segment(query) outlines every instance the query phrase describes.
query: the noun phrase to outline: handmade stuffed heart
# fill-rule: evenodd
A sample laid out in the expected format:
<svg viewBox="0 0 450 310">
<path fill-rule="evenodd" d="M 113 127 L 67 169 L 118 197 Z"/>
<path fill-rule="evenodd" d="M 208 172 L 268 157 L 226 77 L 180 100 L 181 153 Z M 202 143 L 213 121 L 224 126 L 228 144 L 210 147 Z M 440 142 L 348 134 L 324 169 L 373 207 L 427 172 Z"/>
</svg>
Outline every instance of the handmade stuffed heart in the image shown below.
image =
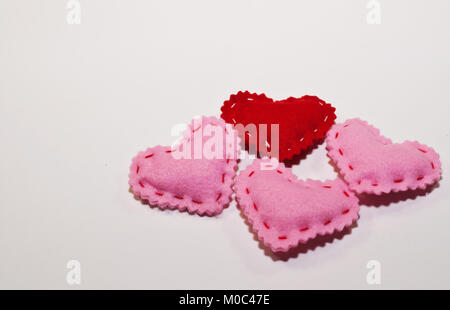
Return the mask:
<svg viewBox="0 0 450 310">
<path fill-rule="evenodd" d="M 305 150 L 324 138 L 326 133 L 333 124 L 336 117 L 334 112 L 335 108 L 315 96 L 304 96 L 300 98 L 290 98 L 278 101 L 268 98 L 263 94 L 253 94 L 246 91 L 231 95 L 229 100 L 225 101 L 221 109 L 221 117 L 228 123 L 233 124 L 238 131 L 240 136 L 245 138 L 246 147 L 256 150 L 260 156 L 277 157 L 281 161 L 289 159 Z M 278 124 L 279 139 L 278 143 L 273 141 L 276 135 L 273 131 L 272 125 Z M 249 131 L 248 125 L 255 125 L 256 132 L 252 135 Z M 238 124 L 243 126 L 238 128 Z M 245 126 L 245 130 L 241 130 Z"/>
<path fill-rule="evenodd" d="M 163 209 L 167 208 L 194 213 L 212 215 L 220 213 L 225 205 L 229 203 L 232 192 L 233 179 L 236 173 L 237 162 L 239 150 L 239 140 L 234 129 L 223 121 L 214 117 L 204 117 L 199 120 L 195 120 L 190 124 L 183 137 L 181 143 L 172 148 L 168 146 L 156 146 L 139 153 L 132 161 L 129 177 L 129 183 L 134 193 L 151 204 L 156 205 Z"/>
<path fill-rule="evenodd" d="M 238 175 L 236 182 L 235 189 L 237 201 L 244 214 L 248 219 L 259 239 L 274 251 L 286 251 L 295 246 L 317 236 L 343 230 L 345 226 L 350 226 L 358 217 L 359 206 L 357 197 L 349 190 L 347 185 L 342 180 L 338 179 L 331 181 L 298 180 L 291 170 L 280 163 L 276 169 L 269 170 L 261 169 L 265 165 L 272 165 L 265 159 L 257 159 Z"/>
<path fill-rule="evenodd" d="M 336 164 L 344 178 L 349 184 L 350 188 L 358 193 L 372 193 L 377 194 L 410 190 L 423 189 L 439 180 L 441 175 L 441 165 L 438 154 L 430 147 L 414 142 L 407 141 L 400 144 L 394 144 L 387 138 L 381 136 L 378 129 L 359 119 L 351 119 L 342 124 L 337 124 L 328 132 L 326 140 L 329 155 Z"/>
</svg>

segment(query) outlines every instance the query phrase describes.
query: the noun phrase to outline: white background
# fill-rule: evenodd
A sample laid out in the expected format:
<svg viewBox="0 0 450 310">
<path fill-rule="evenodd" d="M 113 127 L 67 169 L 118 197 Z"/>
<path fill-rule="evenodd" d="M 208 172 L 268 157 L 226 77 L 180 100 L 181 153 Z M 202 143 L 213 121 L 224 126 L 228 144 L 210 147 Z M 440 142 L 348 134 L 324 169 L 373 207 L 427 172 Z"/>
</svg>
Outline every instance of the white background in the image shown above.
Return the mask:
<svg viewBox="0 0 450 310">
<path fill-rule="evenodd" d="M 66 21 L 66 0 L 34 1 L 2 0 L 0 8 L 0 288 L 76 289 L 81 288 L 209 289 L 400 288 L 450 288 L 450 234 L 449 159 L 450 4 L 449 0 L 381 0 L 381 25 L 371 25 L 366 22 L 367 0 L 267 1 L 258 0 L 198 1 L 81 0 L 81 25 L 69 25 Z M 362 205 L 357 226 L 348 233 L 332 238 L 322 238 L 284 257 L 271 256 L 255 240 L 233 202 L 220 216 L 212 218 L 150 208 L 135 200 L 128 191 L 127 176 L 132 157 L 139 151 L 154 145 L 172 143 L 171 129 L 173 125 L 189 121 L 195 115 L 218 115 L 221 104 L 232 93 L 245 89 L 266 94 L 276 99 L 307 94 L 317 95 L 337 107 L 338 122 L 356 116 L 368 121 L 394 141 L 417 140 L 433 147 L 441 155 L 444 173 L 439 186 L 426 196 L 396 195 L 379 199 L 389 205 L 377 207 Z M 322 145 L 293 169 L 300 178 L 328 179 L 337 177 Z M 66 262 L 72 259 L 81 262 L 82 285 L 72 287 L 66 283 Z M 366 283 L 367 262 L 374 259 L 381 263 L 381 285 L 370 285 Z"/>
</svg>

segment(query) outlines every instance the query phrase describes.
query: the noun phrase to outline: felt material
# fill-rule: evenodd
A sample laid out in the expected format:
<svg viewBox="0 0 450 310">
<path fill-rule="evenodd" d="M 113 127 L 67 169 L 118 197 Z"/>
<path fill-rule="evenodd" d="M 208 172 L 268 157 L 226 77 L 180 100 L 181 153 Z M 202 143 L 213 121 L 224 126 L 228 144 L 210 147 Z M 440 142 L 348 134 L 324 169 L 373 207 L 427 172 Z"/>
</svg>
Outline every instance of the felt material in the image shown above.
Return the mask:
<svg viewBox="0 0 450 310">
<path fill-rule="evenodd" d="M 423 189 L 439 180 L 441 175 L 441 165 L 438 154 L 431 148 L 416 142 L 407 141 L 400 144 L 393 144 L 391 140 L 380 135 L 379 130 L 359 119 L 349 119 L 345 123 L 334 125 L 327 135 L 326 142 L 329 155 L 336 164 L 351 189 L 359 193 L 369 193 L 378 194 L 408 190 Z"/>
<path fill-rule="evenodd" d="M 200 123 L 193 121 L 185 132 L 179 144 L 172 148 L 168 146 L 156 146 L 139 153 L 132 161 L 129 177 L 129 183 L 134 193 L 152 205 L 156 205 L 163 209 L 168 208 L 203 215 L 215 215 L 221 212 L 231 199 L 233 180 L 236 173 L 239 150 L 239 139 L 236 132 L 231 125 L 227 124 L 222 120 L 214 117 L 203 117 Z M 207 157 L 203 154 L 199 157 L 195 157 L 195 146 L 200 146 L 201 150 L 212 139 L 218 138 L 214 134 L 207 132 L 205 128 L 212 128 L 223 134 L 223 139 L 219 138 L 218 143 L 223 142 L 222 148 L 214 157 Z M 181 157 L 182 151 L 186 146 L 188 156 Z M 225 143 L 235 144 L 236 148 L 226 148 Z M 196 145 L 196 141 L 202 142 Z"/>
<path fill-rule="evenodd" d="M 256 126 L 258 137 L 263 134 L 267 131 L 268 150 L 265 144 L 260 144 L 259 140 L 241 131 L 239 133 L 241 138 L 245 139 L 246 147 L 250 149 L 250 145 L 256 149 L 261 157 L 267 156 L 271 157 L 270 151 L 277 145 L 270 145 L 272 140 L 271 128 L 271 124 L 279 124 L 279 160 L 281 161 L 290 159 L 295 155 L 299 154 L 318 141 L 324 139 L 326 133 L 333 124 L 336 117 L 334 107 L 315 96 L 304 96 L 300 98 L 295 98 L 291 97 L 284 100 L 276 101 L 267 97 L 263 94 L 250 93 L 245 91 L 230 96 L 229 100 L 225 101 L 221 109 L 222 113 L 221 116 L 226 122 L 234 125 L 239 124 L 246 126 L 249 124 L 255 124 Z M 267 129 L 264 129 L 264 133 L 260 131 L 259 124 L 267 124 Z"/>
<path fill-rule="evenodd" d="M 236 198 L 240 207 L 260 240 L 274 251 L 286 251 L 295 246 L 319 235 L 328 234 L 342 230 L 358 219 L 359 206 L 357 197 L 351 192 L 346 184 L 341 179 L 329 180 L 324 182 L 311 180 L 298 180 L 291 170 L 280 163 L 276 169 L 270 170 L 261 169 L 262 165 L 271 165 L 267 159 L 257 159 L 238 175 L 235 186 Z"/>
</svg>

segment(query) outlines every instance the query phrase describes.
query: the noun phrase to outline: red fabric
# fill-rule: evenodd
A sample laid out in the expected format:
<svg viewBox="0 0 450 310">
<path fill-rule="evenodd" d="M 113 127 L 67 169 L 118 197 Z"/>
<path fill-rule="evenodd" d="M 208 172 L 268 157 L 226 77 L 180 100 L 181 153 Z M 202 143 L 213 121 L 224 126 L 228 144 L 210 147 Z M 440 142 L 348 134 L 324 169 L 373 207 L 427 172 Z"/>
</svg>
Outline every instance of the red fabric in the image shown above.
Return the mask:
<svg viewBox="0 0 450 310">
<path fill-rule="evenodd" d="M 319 98 L 315 96 L 304 96 L 300 98 L 290 97 L 284 100 L 276 101 L 265 96 L 265 94 L 257 94 L 246 91 L 231 95 L 229 100 L 225 101 L 221 109 L 222 113 L 221 116 L 226 122 L 234 125 L 239 124 L 246 126 L 249 124 L 255 124 L 258 131 L 258 137 L 260 134 L 260 129 L 259 124 L 267 124 L 267 142 L 271 143 L 270 124 L 279 124 L 279 155 L 278 157 L 280 161 L 287 160 L 292 158 L 324 138 L 326 133 L 334 123 L 336 117 L 334 107 Z M 255 139 L 249 139 L 249 136 L 241 131 L 238 132 L 246 143 L 246 148 L 250 147 L 249 143 L 254 144 Z M 257 146 L 259 156 L 267 156 L 271 149 L 266 150 L 264 146 Z"/>
</svg>

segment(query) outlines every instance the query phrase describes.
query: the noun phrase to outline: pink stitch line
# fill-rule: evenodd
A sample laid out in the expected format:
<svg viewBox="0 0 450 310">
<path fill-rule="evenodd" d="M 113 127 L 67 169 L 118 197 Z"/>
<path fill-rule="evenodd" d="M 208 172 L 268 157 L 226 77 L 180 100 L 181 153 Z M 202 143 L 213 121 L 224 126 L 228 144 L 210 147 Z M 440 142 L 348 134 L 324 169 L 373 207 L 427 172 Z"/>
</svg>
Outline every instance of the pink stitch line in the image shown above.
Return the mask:
<svg viewBox="0 0 450 310">
<path fill-rule="evenodd" d="M 344 177 L 347 180 L 346 176 L 349 175 L 349 172 L 341 168 L 342 164 L 337 158 L 333 158 L 333 153 L 336 148 L 341 157 L 344 157 L 344 152 L 341 147 L 335 147 L 333 140 L 329 137 L 334 136 L 335 140 L 343 134 L 339 130 L 340 127 L 344 128 L 348 128 L 352 123 L 361 124 L 368 127 L 374 135 L 379 136 L 383 139 L 385 145 L 389 145 L 393 143 L 388 139 L 381 136 L 379 130 L 365 122 L 358 119 L 352 119 L 343 124 L 335 124 L 328 133 L 326 138 L 328 153 L 331 158 L 337 162 L 338 167 L 342 170 Z M 380 189 L 375 192 L 377 194 L 386 193 L 392 190 L 396 191 L 409 189 L 414 190 L 421 187 L 423 189 L 427 186 L 437 181 L 439 177 L 432 177 L 428 179 L 424 176 L 420 176 L 415 179 L 418 181 L 425 181 L 420 184 L 412 185 L 408 183 L 406 188 L 402 189 L 395 186 L 391 189 L 385 189 L 387 188 Z M 436 171 L 436 166 L 433 161 L 437 159 L 440 168 L 439 155 L 432 149 L 424 145 L 418 146 L 417 150 L 425 154 L 432 153 L 430 163 L 432 169 Z M 366 192 L 371 193 L 372 191 L 368 189 L 362 189 L 349 182 L 351 189 L 356 191 L 358 193 Z M 399 184 L 399 186 L 406 181 L 404 178 L 395 178 L 391 181 L 395 184 Z M 358 173 L 353 165 L 347 165 L 348 169 L 352 172 Z M 376 188 L 379 187 L 379 183 L 371 183 L 372 188 Z M 361 179 L 356 183 L 361 186 Z"/>
<path fill-rule="evenodd" d="M 130 168 L 129 183 L 134 193 L 143 199 L 149 201 L 150 205 L 155 205 L 162 209 L 169 208 L 177 208 L 181 211 L 187 211 L 191 213 L 205 214 L 211 216 L 220 213 L 225 206 L 231 199 L 233 179 L 236 173 L 237 161 L 227 158 L 224 162 L 224 173 L 220 175 L 222 187 L 221 192 L 218 192 L 211 200 L 206 202 L 202 200 L 189 197 L 168 192 L 165 193 L 143 179 L 145 177 L 140 175 L 142 166 L 136 163 L 143 163 L 143 159 L 148 160 L 153 159 L 156 152 L 168 153 L 176 151 L 167 147 L 157 146 L 140 153 L 134 158 Z M 212 124 L 214 126 L 219 126 L 226 129 L 228 125 L 222 120 L 212 117 L 207 118 L 203 116 L 203 122 Z M 228 134 L 236 135 L 237 145 L 239 145 L 239 138 L 234 130 L 227 130 Z M 184 138 L 189 137 L 185 134 Z M 214 119 L 214 123 L 210 122 Z M 190 128 L 193 128 L 191 123 Z"/>
<path fill-rule="evenodd" d="M 255 171 L 251 169 L 260 164 L 255 162 L 239 175 L 236 184 L 236 197 L 250 223 L 254 226 L 255 230 L 260 238 L 266 243 L 267 240 L 260 234 L 262 230 L 258 229 L 258 222 L 255 218 L 259 211 L 256 203 L 251 196 L 249 188 L 245 185 L 247 181 L 242 180 L 244 174 L 250 181 L 250 177 L 254 175 Z M 273 241 L 269 241 L 269 246 L 276 251 L 285 251 L 302 241 L 300 239 L 296 241 L 295 238 L 290 241 L 290 237 L 285 234 L 276 236 L 277 242 L 283 242 L 283 245 L 279 246 L 272 246 Z M 302 226 L 297 229 L 298 232 L 305 235 L 303 242 L 311 238 L 313 238 L 319 233 L 316 225 L 313 232 L 309 225 L 307 226 Z M 334 227 L 333 230 L 341 230 L 346 226 L 350 225 L 358 216 L 359 205 L 356 203 L 353 207 L 353 214 L 350 223 L 346 223 L 346 225 L 342 225 L 342 220 L 339 221 L 339 227 Z M 292 182 L 289 178 L 290 170 L 287 174 L 284 165 L 276 172 L 279 174 L 283 174 L 283 179 Z M 271 231 L 271 225 L 266 221 L 261 221 L 261 226 L 267 231 Z M 345 189 L 343 192 L 347 199 L 352 199 L 353 202 L 358 199 L 353 195 L 351 196 Z M 339 213 L 342 215 L 336 215 L 336 218 L 340 216 L 345 216 L 349 213 L 351 208 L 345 208 Z M 327 227 L 327 231 L 334 219 L 332 218 L 322 223 L 323 227 Z M 246 209 L 246 205 L 251 205 L 256 215 L 252 216 L 250 209 Z M 329 185 L 320 186 L 327 189 L 333 188 Z M 305 181 L 298 180 L 295 182 L 303 182 Z M 243 199 L 243 195 L 248 198 Z M 252 170 L 248 175 L 248 171 Z"/>
</svg>

